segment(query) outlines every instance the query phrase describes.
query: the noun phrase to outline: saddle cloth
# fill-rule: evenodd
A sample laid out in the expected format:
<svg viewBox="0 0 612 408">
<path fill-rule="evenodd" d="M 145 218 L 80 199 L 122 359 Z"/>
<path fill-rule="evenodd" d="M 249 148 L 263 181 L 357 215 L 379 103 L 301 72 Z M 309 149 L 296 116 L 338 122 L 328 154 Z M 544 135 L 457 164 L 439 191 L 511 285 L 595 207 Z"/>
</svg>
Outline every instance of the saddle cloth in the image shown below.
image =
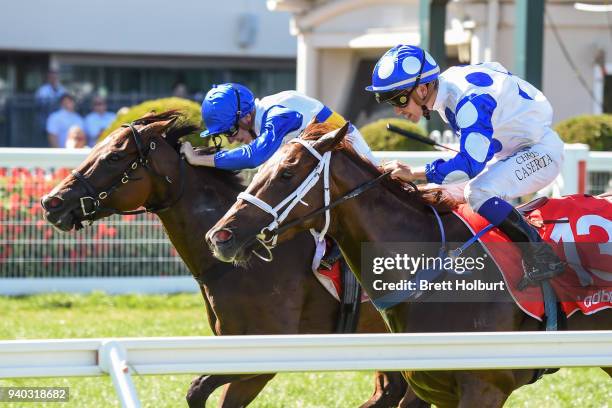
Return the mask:
<svg viewBox="0 0 612 408">
<path fill-rule="evenodd" d="M 528 212 L 526 216 L 532 225 L 536 226 L 542 238 L 552 246 L 558 256 L 568 263 L 564 273 L 551 281 L 563 311 L 567 317 L 578 311 L 587 315 L 612 307 L 612 198 L 601 198 L 585 195 L 571 195 L 556 199 L 549 199 L 541 206 Z M 500 245 L 496 243 L 511 241 L 498 229 L 494 228 L 481 237 L 480 241 L 502 272 L 506 285 L 517 304 L 525 313 L 539 320 L 544 316 L 544 307 L 540 287 L 529 287 L 522 291 L 516 289 L 523 275 L 520 250 L 516 246 Z M 464 204 L 455 209 L 455 213 L 473 233 L 477 233 L 490 223 Z"/>
</svg>

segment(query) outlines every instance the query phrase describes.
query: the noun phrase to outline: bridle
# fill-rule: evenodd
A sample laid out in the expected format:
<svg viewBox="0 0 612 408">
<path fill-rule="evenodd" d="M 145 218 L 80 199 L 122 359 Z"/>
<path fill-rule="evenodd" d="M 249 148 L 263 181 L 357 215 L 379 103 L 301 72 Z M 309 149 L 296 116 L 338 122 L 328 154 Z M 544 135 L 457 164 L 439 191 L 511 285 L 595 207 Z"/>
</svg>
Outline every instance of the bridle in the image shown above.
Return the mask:
<svg viewBox="0 0 612 408">
<path fill-rule="evenodd" d="M 92 223 L 96 213 L 102 211 L 122 215 L 132 215 L 141 214 L 146 212 L 155 213 L 159 213 L 167 210 L 173 206 L 183 196 L 185 185 L 185 176 L 184 178 L 185 166 L 183 157 L 179 158 L 180 166 L 179 170 L 180 186 L 179 194 L 173 199 L 164 205 L 157 207 L 151 207 L 138 210 L 132 210 L 124 211 L 114 208 L 102 206 L 101 202 L 106 199 L 113 193 L 121 187 L 131 181 L 141 180 L 132 176 L 139 166 L 144 168 L 148 172 L 154 176 L 162 179 L 169 185 L 173 184 L 173 180 L 169 176 L 165 176 L 158 174 L 149 163 L 149 155 L 156 150 L 157 145 L 155 141 L 151 140 L 146 151 L 139 132 L 134 126 L 135 122 L 131 123 L 122 125 L 123 128 L 128 127 L 131 131 L 131 135 L 137 147 L 138 153 L 138 158 L 129 165 L 125 170 L 122 177 L 109 187 L 98 192 L 96 188 L 79 172 L 76 169 L 71 172 L 75 179 L 82 183 L 89 195 L 80 198 L 81 209 L 84 220 L 88 220 Z"/>
<path fill-rule="evenodd" d="M 308 141 L 297 138 L 289 141 L 289 143 L 298 143 L 305 147 L 318 161 L 317 165 L 297 188 L 278 204 L 274 207 L 249 193 L 241 192 L 236 199 L 249 202 L 272 216 L 274 220 L 263 228 L 258 235 L 248 240 L 245 246 L 257 240 L 267 252 L 264 257 L 253 249 L 252 253 L 266 262 L 272 261 L 273 257 L 271 250 L 276 246 L 278 237 L 283 232 L 311 218 L 323 213 L 325 214 L 325 220 L 323 228 L 318 232 L 311 228 L 311 232 L 317 241 L 322 241 L 329 228 L 330 222 L 330 210 L 346 201 L 359 195 L 368 190 L 390 174 L 390 172 L 386 172 L 371 180 L 365 182 L 336 200 L 330 203 L 330 183 L 329 179 L 331 151 L 320 154 Z M 282 224 L 294 207 L 300 203 L 309 206 L 303 199 L 317 183 L 320 178 L 323 173 L 323 192 L 324 206 L 315 210 L 304 216 L 286 223 Z"/>
</svg>

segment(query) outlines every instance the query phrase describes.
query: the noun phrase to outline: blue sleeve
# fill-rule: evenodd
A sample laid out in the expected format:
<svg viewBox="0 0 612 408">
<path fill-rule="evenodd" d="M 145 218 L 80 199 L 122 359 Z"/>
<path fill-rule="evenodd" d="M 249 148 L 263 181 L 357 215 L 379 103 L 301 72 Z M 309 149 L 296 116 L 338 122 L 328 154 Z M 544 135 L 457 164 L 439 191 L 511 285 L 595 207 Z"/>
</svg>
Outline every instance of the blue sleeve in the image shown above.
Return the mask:
<svg viewBox="0 0 612 408">
<path fill-rule="evenodd" d="M 238 170 L 248 168 L 255 168 L 270 158 L 281 145 L 283 138 L 289 133 L 300 128 L 303 118 L 301 113 L 279 106 L 272 106 L 264 115 L 261 131 L 260 135 L 252 142 L 235 149 L 227 151 L 221 151 L 215 154 L 215 167 L 228 170 Z"/>
<path fill-rule="evenodd" d="M 93 127 L 93 118 L 91 113 L 87 115 L 86 114 L 84 121 L 84 130 L 87 136 L 90 137 L 94 132 Z"/>
<path fill-rule="evenodd" d="M 495 99 L 487 94 L 473 94 L 462 99 L 457 105 L 456 121 L 460 138 L 460 151 L 456 156 L 447 161 L 439 159 L 425 166 L 425 173 L 428 181 L 435 184 L 451 183 L 473 178 L 485 168 L 486 164 L 495 154 L 501 150 L 501 143 L 492 137 L 494 132 L 492 121 L 493 112 L 497 106 Z M 447 175 L 452 174 L 447 180 Z"/>
<path fill-rule="evenodd" d="M 54 111 L 48 118 L 46 124 L 46 131 L 49 133 L 54 134 L 58 137 L 60 129 L 59 128 L 58 115 Z"/>
</svg>

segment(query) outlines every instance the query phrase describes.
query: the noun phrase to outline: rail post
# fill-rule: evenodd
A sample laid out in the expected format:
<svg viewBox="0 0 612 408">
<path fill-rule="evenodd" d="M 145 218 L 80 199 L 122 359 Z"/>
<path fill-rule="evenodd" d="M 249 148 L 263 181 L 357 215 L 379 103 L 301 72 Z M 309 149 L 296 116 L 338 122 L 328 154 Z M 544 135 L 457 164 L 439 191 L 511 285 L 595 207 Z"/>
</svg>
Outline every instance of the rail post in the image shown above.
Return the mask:
<svg viewBox="0 0 612 408">
<path fill-rule="evenodd" d="M 103 342 L 98 352 L 98 363 L 101 370 L 110 375 L 117 393 L 122 407 L 125 408 L 140 408 L 141 405 L 137 395 L 137 392 L 130 375 L 130 370 L 127 363 L 127 352 L 121 343 L 115 340 L 109 340 Z"/>
</svg>

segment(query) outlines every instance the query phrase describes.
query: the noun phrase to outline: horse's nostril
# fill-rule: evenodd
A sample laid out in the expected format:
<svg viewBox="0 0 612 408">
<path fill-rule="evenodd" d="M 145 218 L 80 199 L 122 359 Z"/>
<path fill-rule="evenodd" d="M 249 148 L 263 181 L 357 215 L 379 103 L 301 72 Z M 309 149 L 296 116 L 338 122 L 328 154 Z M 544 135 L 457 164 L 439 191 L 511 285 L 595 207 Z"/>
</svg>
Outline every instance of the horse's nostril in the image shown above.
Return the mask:
<svg viewBox="0 0 612 408">
<path fill-rule="evenodd" d="M 227 229 L 219 229 L 214 233 L 212 237 L 214 242 L 217 243 L 224 243 L 232 239 L 233 235 L 231 231 Z"/>
<path fill-rule="evenodd" d="M 55 196 L 49 196 L 44 198 L 42 202 L 42 206 L 47 210 L 56 209 L 62 206 L 64 201 L 60 198 Z"/>
</svg>

